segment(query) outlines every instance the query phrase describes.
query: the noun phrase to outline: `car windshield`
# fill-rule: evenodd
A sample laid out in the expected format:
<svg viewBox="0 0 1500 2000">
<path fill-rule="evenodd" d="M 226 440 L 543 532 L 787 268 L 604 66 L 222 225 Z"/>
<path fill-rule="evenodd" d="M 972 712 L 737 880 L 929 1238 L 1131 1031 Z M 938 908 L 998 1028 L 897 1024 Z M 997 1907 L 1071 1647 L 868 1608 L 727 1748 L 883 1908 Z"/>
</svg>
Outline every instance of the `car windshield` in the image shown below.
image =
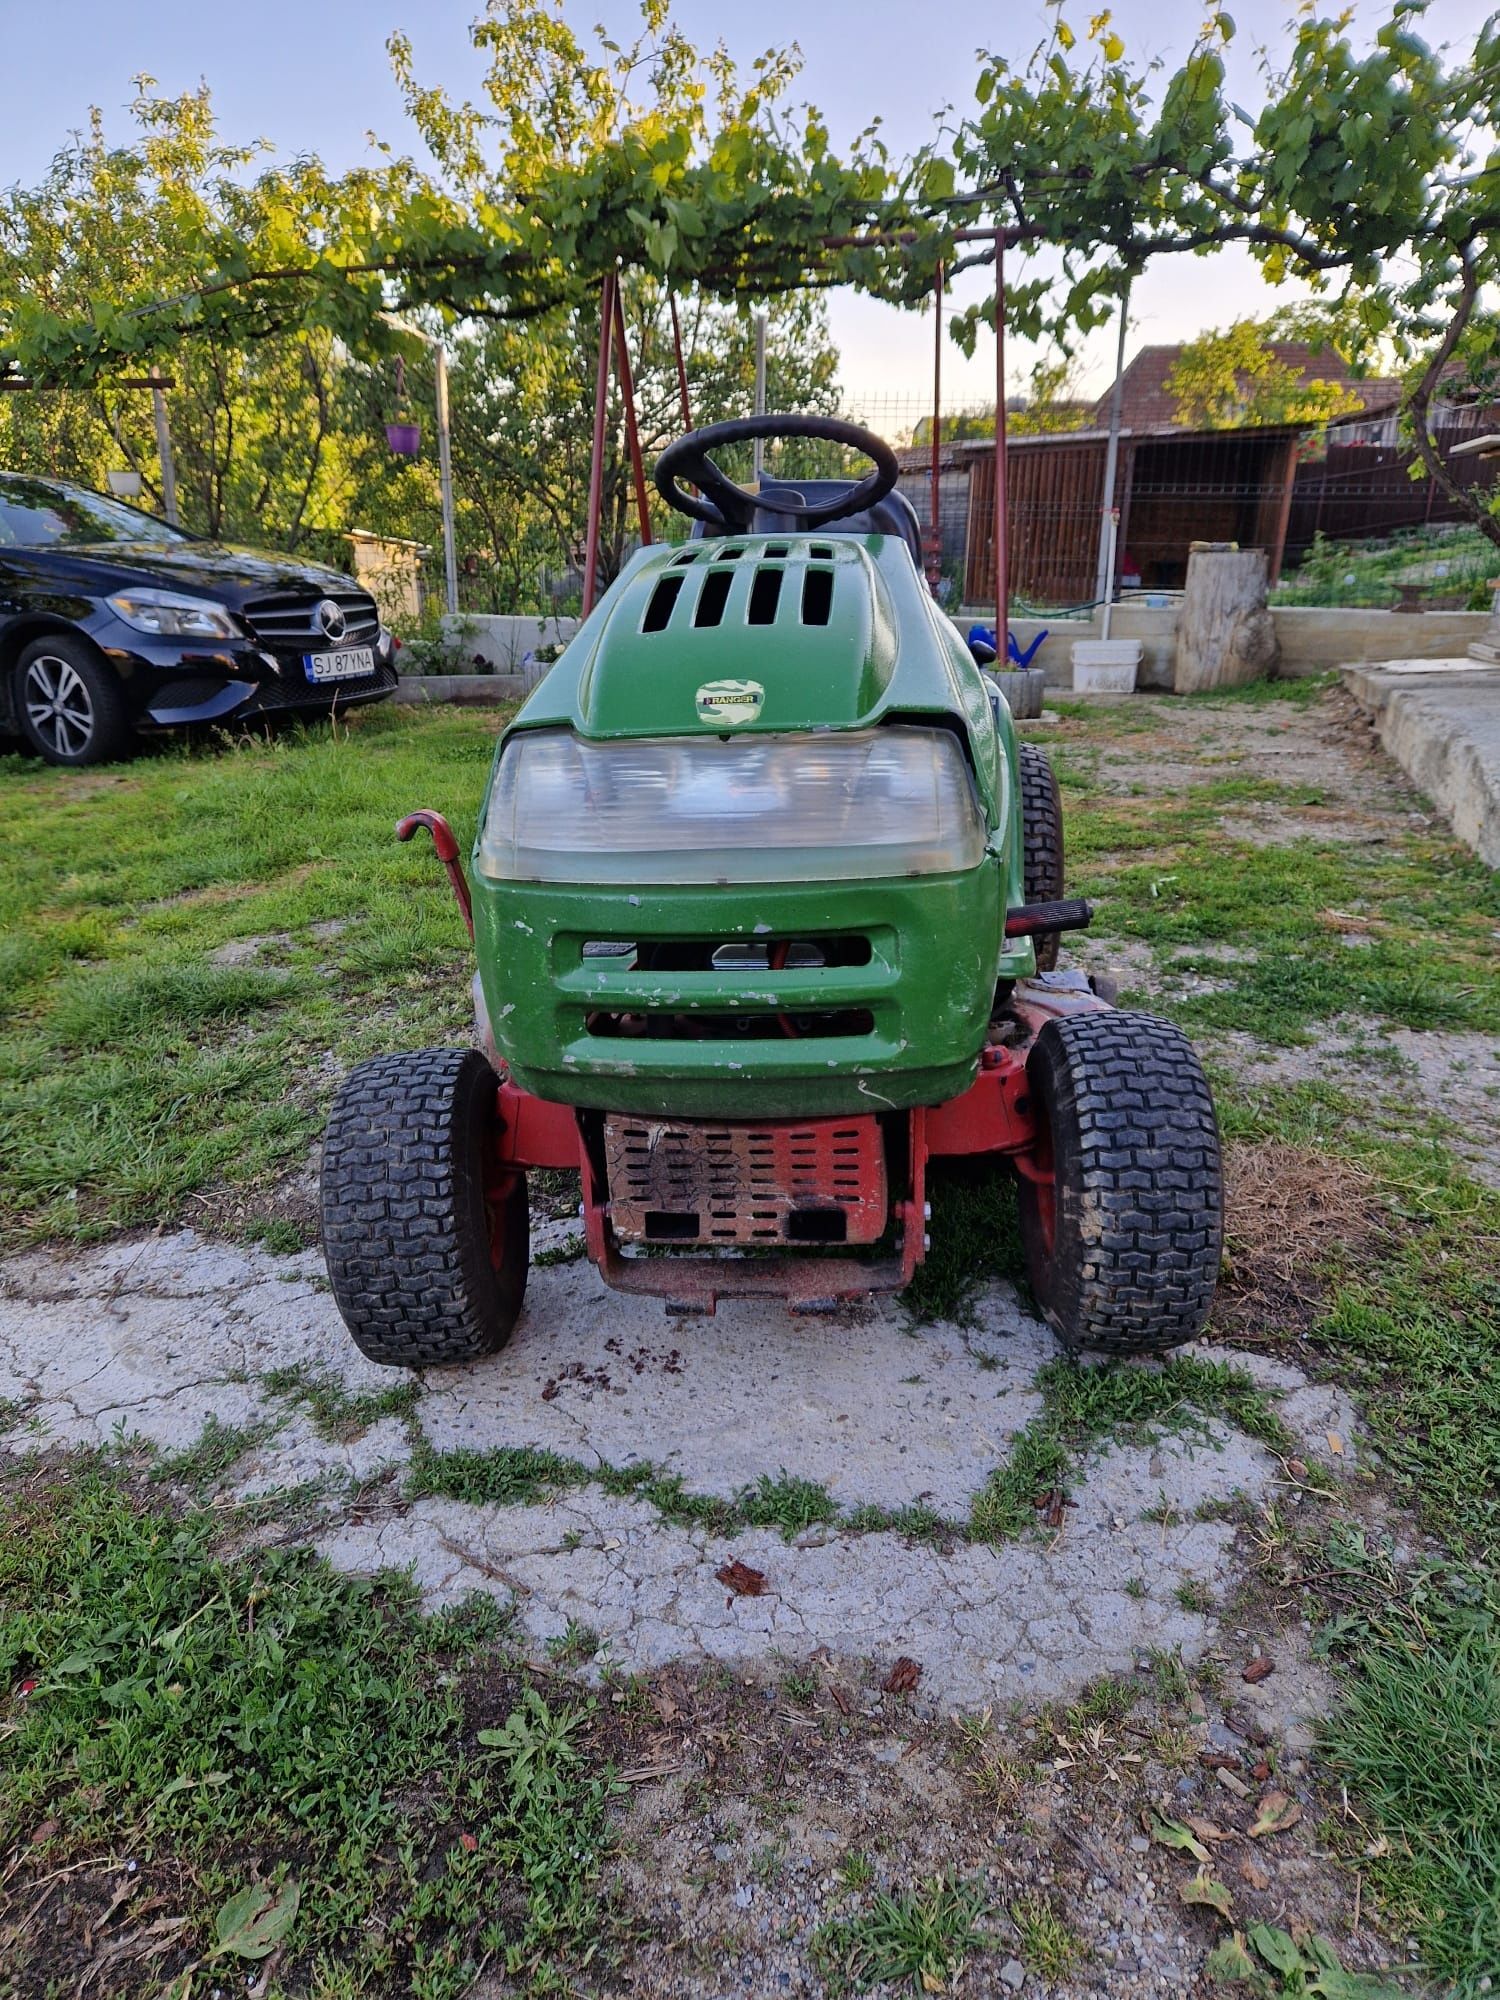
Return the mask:
<svg viewBox="0 0 1500 2000">
<path fill-rule="evenodd" d="M 67 485 L 22 478 L 0 479 L 0 547 L 40 548 L 113 543 L 175 544 L 192 539 L 171 525 L 107 497 Z"/>
</svg>

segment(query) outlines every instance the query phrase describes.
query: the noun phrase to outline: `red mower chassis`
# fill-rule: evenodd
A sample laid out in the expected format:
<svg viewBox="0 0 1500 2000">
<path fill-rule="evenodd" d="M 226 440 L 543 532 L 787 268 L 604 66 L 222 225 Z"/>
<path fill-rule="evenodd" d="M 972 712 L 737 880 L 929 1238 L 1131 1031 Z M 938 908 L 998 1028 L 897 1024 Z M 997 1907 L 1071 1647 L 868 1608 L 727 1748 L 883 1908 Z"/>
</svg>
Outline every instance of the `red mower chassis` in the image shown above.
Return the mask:
<svg viewBox="0 0 1500 2000">
<path fill-rule="evenodd" d="M 767 1161 L 766 1214 L 794 1233 L 797 1221 L 835 1207 L 830 1181 L 802 1184 L 806 1207 L 796 1206 L 797 1189 L 782 1161 L 801 1152 L 811 1165 L 839 1134 L 864 1170 L 843 1203 L 847 1212 L 868 1217 L 878 1206 L 894 1240 L 892 1255 L 864 1260 L 810 1251 L 819 1239 L 807 1234 L 789 1253 L 748 1258 L 715 1254 L 629 1255 L 617 1234 L 605 1143 L 605 1115 L 542 1100 L 516 1087 L 493 1048 L 488 1051 L 500 1077 L 494 1175 L 498 1186 L 519 1169 L 576 1169 L 580 1171 L 588 1253 L 606 1280 L 619 1290 L 662 1298 L 672 1310 L 713 1313 L 718 1297 L 768 1296 L 783 1300 L 791 1312 L 819 1312 L 874 1292 L 900 1290 L 910 1282 L 927 1246 L 926 1167 L 930 1158 L 1008 1155 L 1025 1179 L 1045 1186 L 1051 1179 L 1028 1091 L 1026 1059 L 1035 1037 L 1049 1019 L 1106 1008 L 1080 973 L 1049 973 L 1017 985 L 1009 1007 L 1015 1040 L 986 1046 L 976 1080 L 963 1094 L 939 1106 L 906 1112 L 798 1121 L 661 1121 L 656 1134 L 702 1136 L 708 1147 L 759 1148 Z M 894 1160 L 902 1166 L 901 1182 L 886 1199 L 883 1170 Z M 717 1233 L 739 1247 L 756 1240 L 733 1225 Z M 844 1242 L 886 1234 L 883 1227 L 857 1232 L 845 1223 Z M 765 1238 L 783 1244 L 789 1236 L 768 1222 Z M 699 1187 L 683 1199 L 713 1200 Z M 666 1233 L 645 1240 L 670 1247 Z"/>
</svg>

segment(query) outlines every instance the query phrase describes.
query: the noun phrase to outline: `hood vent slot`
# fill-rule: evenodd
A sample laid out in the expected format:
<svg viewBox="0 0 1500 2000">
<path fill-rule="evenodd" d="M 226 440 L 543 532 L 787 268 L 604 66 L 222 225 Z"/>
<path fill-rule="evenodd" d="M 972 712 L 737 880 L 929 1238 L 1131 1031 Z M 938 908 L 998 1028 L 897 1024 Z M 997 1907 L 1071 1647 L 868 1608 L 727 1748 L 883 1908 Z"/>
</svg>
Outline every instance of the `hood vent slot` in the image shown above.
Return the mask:
<svg viewBox="0 0 1500 2000">
<path fill-rule="evenodd" d="M 711 569 L 705 577 L 699 593 L 693 621 L 695 627 L 711 627 L 721 624 L 733 577 L 729 570 Z"/>
<path fill-rule="evenodd" d="M 781 588 L 783 572 L 780 568 L 763 566 L 756 571 L 751 589 L 748 611 L 748 623 L 752 625 L 769 625 L 775 622 Z"/>
<path fill-rule="evenodd" d="M 643 633 L 658 632 L 666 628 L 681 590 L 684 579 L 679 575 L 669 575 L 659 580 L 652 593 L 641 627 Z"/>
<path fill-rule="evenodd" d="M 831 569 L 808 568 L 804 576 L 801 601 L 801 618 L 804 625 L 825 626 L 830 622 L 833 588 L 833 573 Z"/>
</svg>

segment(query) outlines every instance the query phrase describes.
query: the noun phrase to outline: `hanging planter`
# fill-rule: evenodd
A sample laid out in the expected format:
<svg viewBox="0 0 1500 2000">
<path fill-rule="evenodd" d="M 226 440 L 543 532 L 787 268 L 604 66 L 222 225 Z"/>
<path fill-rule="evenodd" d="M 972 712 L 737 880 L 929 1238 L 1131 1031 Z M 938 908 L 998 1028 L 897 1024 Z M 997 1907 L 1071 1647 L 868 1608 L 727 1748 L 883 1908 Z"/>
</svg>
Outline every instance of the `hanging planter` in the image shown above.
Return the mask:
<svg viewBox="0 0 1500 2000">
<path fill-rule="evenodd" d="M 411 458 L 419 454 L 422 429 L 418 423 L 408 420 L 402 413 L 405 407 L 405 369 L 404 358 L 398 355 L 396 361 L 396 419 L 384 426 L 389 448 L 393 454 Z"/>
</svg>

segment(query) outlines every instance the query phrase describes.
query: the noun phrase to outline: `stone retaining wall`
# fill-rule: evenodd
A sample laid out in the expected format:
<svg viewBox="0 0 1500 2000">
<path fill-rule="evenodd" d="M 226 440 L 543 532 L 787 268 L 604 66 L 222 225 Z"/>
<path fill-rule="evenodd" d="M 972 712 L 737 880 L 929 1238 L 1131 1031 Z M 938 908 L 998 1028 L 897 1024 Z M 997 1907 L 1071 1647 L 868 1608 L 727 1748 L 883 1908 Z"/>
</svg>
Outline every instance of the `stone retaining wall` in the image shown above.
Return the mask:
<svg viewBox="0 0 1500 2000">
<path fill-rule="evenodd" d="M 1300 678 L 1350 665 L 1459 656 L 1487 629 L 1489 613 L 1446 611 L 1402 613 L 1362 608 L 1272 607 L 1281 652 L 1279 677 Z M 519 698 L 529 690 L 520 670 L 526 654 L 541 645 L 565 643 L 579 629 L 577 619 L 476 615 L 442 622 L 457 651 L 486 660 L 492 673 L 401 677 L 398 700 L 496 702 Z M 1171 688 L 1178 600 L 1174 597 L 1164 606 L 1128 601 L 1113 608 L 1110 637 L 1141 642 L 1139 685 L 1146 688 Z M 1102 620 L 1094 617 L 1013 617 L 1010 627 L 1022 651 L 1044 630 L 1048 635 L 1032 662 L 1055 688 L 1071 687 L 1073 642 L 1102 637 Z M 980 609 L 956 614 L 961 629 L 994 616 Z"/>
<path fill-rule="evenodd" d="M 1410 614 L 1361 608 L 1271 607 L 1281 651 L 1279 678 L 1303 678 L 1345 665 L 1401 660 L 1462 656 L 1471 640 L 1480 637 L 1490 621 L 1487 612 L 1434 611 Z M 1138 684 L 1149 689 L 1172 686 L 1176 599 L 1163 608 L 1128 602 L 1113 607 L 1110 638 L 1140 641 L 1142 650 Z M 1042 630 L 1049 634 L 1032 663 L 1046 672 L 1050 686 L 1071 687 L 1071 649 L 1074 641 L 1102 638 L 1102 621 L 1095 617 L 1011 618 L 1011 631 L 1023 651 Z M 985 614 L 960 612 L 958 621 L 962 629 Z"/>
</svg>

